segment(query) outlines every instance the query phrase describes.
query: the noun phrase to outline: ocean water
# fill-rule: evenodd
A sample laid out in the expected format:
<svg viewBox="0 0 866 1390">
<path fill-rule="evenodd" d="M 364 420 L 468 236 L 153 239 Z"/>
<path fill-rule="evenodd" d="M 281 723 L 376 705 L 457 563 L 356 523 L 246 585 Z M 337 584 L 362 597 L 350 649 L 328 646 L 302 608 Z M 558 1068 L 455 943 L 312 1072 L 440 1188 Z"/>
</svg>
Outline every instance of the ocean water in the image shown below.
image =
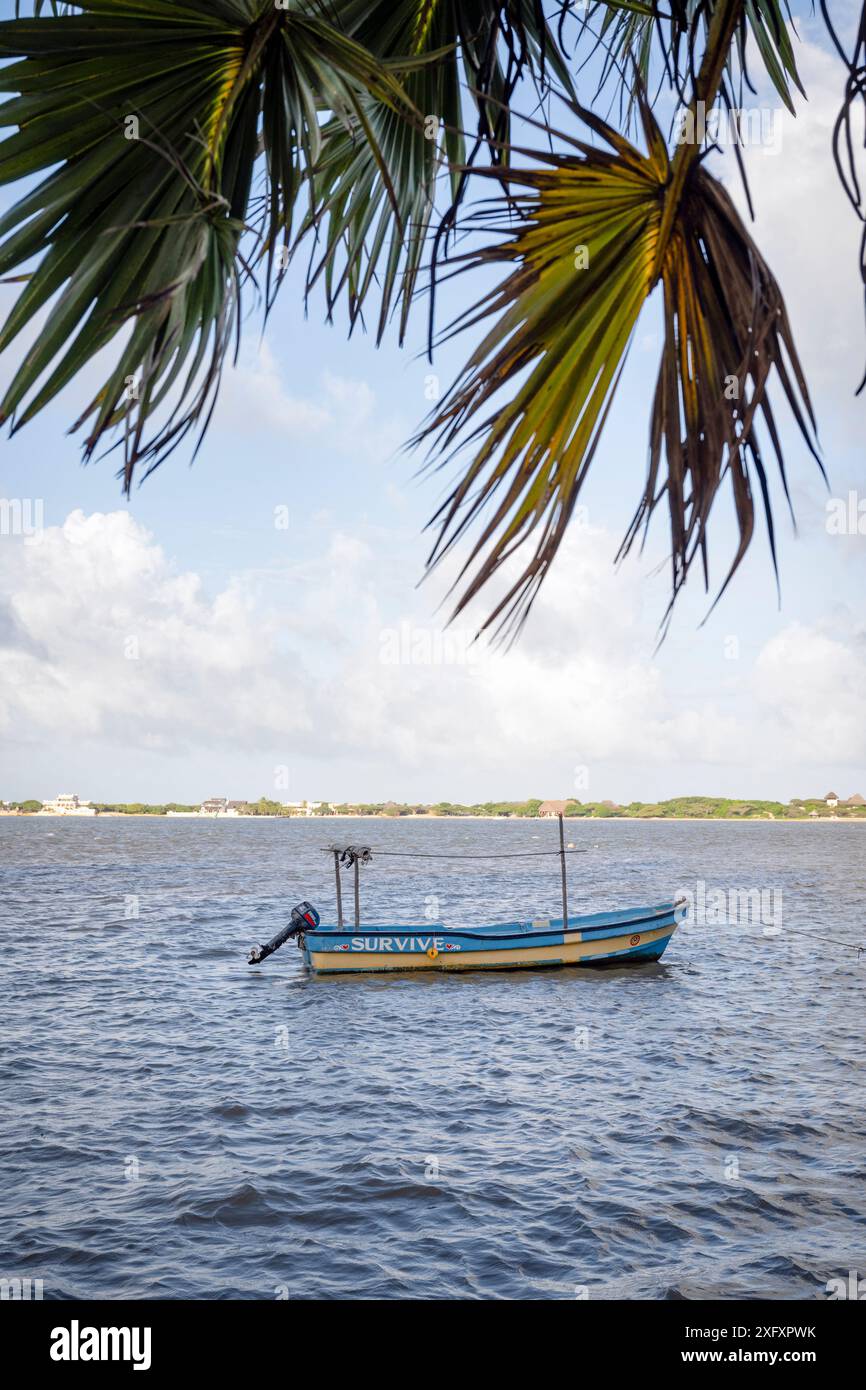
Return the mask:
<svg viewBox="0 0 866 1390">
<path fill-rule="evenodd" d="M 677 932 L 660 965 L 486 974 L 309 978 L 292 942 L 256 970 L 245 964 L 248 946 L 269 939 L 303 897 L 334 921 L 331 859 L 319 849 L 334 839 L 394 850 L 463 854 L 556 848 L 555 823 L 476 821 L 197 821 L 0 819 L 2 1022 L 0 1048 L 0 1277 L 42 1279 L 47 1298 L 316 1298 L 823 1298 L 826 1281 L 866 1267 L 866 955 L 833 943 L 866 942 L 866 827 L 859 825 L 569 822 L 568 839 L 588 852 L 569 861 L 571 912 L 655 902 L 682 888 L 715 905 L 714 890 L 764 889 L 763 912 L 735 904 L 721 925 L 708 912 Z M 381 857 L 363 870 L 362 911 L 366 921 L 476 923 L 559 912 L 556 857 L 488 861 Z"/>
</svg>

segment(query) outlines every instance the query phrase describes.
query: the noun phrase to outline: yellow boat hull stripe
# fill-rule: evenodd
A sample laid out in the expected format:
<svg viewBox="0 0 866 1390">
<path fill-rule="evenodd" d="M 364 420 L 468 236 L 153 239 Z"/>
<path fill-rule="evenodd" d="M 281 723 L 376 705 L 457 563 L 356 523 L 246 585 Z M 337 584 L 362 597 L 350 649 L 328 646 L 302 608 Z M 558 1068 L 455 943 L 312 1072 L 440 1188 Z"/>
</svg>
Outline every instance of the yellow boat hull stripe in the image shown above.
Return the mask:
<svg viewBox="0 0 866 1390">
<path fill-rule="evenodd" d="M 509 969 L 518 966 L 536 966 L 574 964 L 597 957 L 627 955 L 630 951 L 650 945 L 672 934 L 676 925 L 668 924 L 650 931 L 636 932 L 630 936 L 583 940 L 578 932 L 566 942 L 544 946 L 521 946 L 510 949 L 463 951 L 452 953 L 440 952 L 432 958 L 423 952 L 396 955 L 374 952 L 311 951 L 310 962 L 314 969 L 321 972 L 334 971 L 345 973 L 356 970 L 377 971 L 495 969 Z"/>
</svg>

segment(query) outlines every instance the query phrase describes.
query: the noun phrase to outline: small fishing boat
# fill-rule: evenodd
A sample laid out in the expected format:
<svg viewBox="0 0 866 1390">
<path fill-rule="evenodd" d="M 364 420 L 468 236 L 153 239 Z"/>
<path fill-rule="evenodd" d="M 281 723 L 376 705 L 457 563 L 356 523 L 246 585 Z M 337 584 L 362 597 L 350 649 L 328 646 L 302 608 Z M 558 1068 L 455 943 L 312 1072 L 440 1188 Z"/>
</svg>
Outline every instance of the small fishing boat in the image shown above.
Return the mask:
<svg viewBox="0 0 866 1390">
<path fill-rule="evenodd" d="M 338 925 L 321 925 L 318 911 L 307 901 L 292 909 L 291 922 L 266 945 L 251 948 L 249 964 L 259 964 L 290 938 L 295 937 L 307 966 L 319 975 L 374 972 L 496 970 L 637 963 L 659 960 L 685 913 L 685 904 L 677 901 L 579 916 L 568 914 L 565 875 L 565 846 L 561 845 L 563 913 L 561 917 L 453 928 L 435 925 L 360 925 L 358 867 L 373 857 L 368 846 L 330 847 L 336 866 Z M 340 865 L 355 870 L 355 924 L 349 927 L 343 923 Z"/>
<path fill-rule="evenodd" d="M 307 965 L 319 973 L 378 972 L 414 970 L 447 970 L 506 969 L 659 960 L 677 926 L 677 908 L 672 904 L 571 918 L 565 928 L 561 919 L 506 923 L 456 930 L 425 927 L 365 926 L 359 935 L 350 929 L 305 927 L 298 939 Z"/>
</svg>

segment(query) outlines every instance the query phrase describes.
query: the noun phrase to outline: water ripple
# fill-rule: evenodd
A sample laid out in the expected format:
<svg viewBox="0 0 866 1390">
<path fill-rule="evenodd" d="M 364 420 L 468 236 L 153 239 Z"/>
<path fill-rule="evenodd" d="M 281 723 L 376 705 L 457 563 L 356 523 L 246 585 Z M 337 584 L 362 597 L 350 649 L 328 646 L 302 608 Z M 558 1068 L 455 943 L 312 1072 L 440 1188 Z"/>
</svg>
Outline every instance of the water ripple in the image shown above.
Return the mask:
<svg viewBox="0 0 866 1390">
<path fill-rule="evenodd" d="M 659 1299 L 822 1297 L 825 1282 L 865 1265 L 863 998 L 866 962 L 799 932 L 856 941 L 862 934 L 866 830 L 857 826 L 594 823 L 569 830 L 574 842 L 599 846 L 573 870 L 573 910 L 652 901 L 689 885 L 779 888 L 788 932 L 695 925 L 677 935 L 662 964 L 633 969 L 310 980 L 292 946 L 256 972 L 245 966 L 246 949 L 282 926 L 288 906 L 306 896 L 330 913 L 333 885 L 318 846 L 336 836 L 404 849 L 536 848 L 554 832 L 530 823 L 447 822 L 379 823 L 97 821 L 90 823 L 0 820 L 0 906 L 4 927 L 4 1017 L 0 1040 L 0 1275 L 42 1277 L 47 1297 Z M 556 860 L 456 864 L 380 859 L 364 873 L 365 910 L 371 919 L 423 922 L 431 909 L 452 924 L 556 912 Z"/>
</svg>

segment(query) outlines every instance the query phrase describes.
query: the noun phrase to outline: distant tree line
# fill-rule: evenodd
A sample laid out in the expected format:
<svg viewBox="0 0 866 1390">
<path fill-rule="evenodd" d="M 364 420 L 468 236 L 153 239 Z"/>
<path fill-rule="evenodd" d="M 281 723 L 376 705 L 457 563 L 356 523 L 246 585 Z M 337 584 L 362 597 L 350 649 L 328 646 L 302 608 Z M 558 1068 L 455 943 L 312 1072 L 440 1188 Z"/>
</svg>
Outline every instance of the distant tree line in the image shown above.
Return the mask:
<svg viewBox="0 0 866 1390">
<path fill-rule="evenodd" d="M 100 812 L 141 815 L 164 815 L 169 811 L 195 811 L 199 810 L 199 804 L 193 805 L 178 803 L 152 804 L 142 803 L 105 803 L 91 802 L 94 809 Z"/>
<path fill-rule="evenodd" d="M 822 799 L 795 799 L 788 803 L 774 801 L 690 796 L 649 803 L 635 801 L 622 805 L 609 801 L 582 802 L 573 798 L 564 803 L 565 818 L 716 819 L 738 818 L 745 819 L 863 818 L 866 814 L 866 805 L 848 805 L 843 802 L 832 808 Z M 523 801 L 506 801 L 466 804 L 443 802 L 432 804 L 398 802 L 322 804 L 309 809 L 312 816 L 381 816 L 391 818 L 419 816 L 465 817 L 538 818 L 543 802 L 538 797 Z M 171 812 L 198 812 L 201 803 L 92 803 L 94 810 L 105 813 L 160 816 Z M 288 818 L 304 816 L 306 812 L 263 796 L 255 801 L 233 803 L 239 814 Z M 5 803 L 9 809 L 31 814 L 41 810 L 44 803 L 35 799 Z"/>
</svg>

